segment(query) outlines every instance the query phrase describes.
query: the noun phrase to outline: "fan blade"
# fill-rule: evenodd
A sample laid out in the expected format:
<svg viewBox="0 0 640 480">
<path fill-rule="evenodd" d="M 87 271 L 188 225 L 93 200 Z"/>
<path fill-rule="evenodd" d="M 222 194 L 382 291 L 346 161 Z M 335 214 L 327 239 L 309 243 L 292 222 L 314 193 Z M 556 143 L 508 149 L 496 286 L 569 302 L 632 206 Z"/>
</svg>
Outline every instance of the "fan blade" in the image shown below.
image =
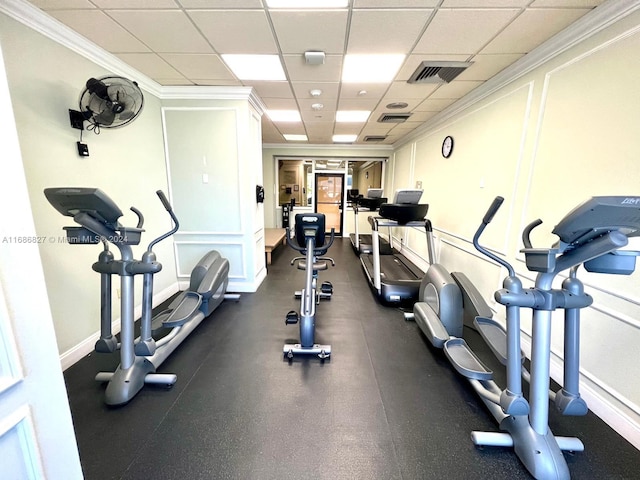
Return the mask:
<svg viewBox="0 0 640 480">
<path fill-rule="evenodd" d="M 100 125 L 109 126 L 114 122 L 116 115 L 111 109 L 106 109 L 99 114 L 93 117 L 93 122 Z"/>
</svg>

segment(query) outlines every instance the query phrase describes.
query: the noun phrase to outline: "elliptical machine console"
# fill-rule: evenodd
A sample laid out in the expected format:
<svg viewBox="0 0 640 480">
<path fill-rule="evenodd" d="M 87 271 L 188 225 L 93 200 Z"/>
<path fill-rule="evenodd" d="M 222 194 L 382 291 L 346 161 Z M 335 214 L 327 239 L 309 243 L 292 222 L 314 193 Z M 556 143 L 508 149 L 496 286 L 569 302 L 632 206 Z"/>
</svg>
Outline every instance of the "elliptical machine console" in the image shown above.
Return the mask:
<svg viewBox="0 0 640 480">
<path fill-rule="evenodd" d="M 97 352 L 110 353 L 120 350 L 120 363 L 115 372 L 101 372 L 96 375 L 96 381 L 108 382 L 104 401 L 109 405 L 119 405 L 129 402 L 146 383 L 173 385 L 177 380 L 176 374 L 157 374 L 156 369 L 195 328 L 218 307 L 225 298 L 232 298 L 237 300 L 238 296 L 225 294 L 228 283 L 229 262 L 216 251 L 209 251 L 193 269 L 188 290 L 176 297 L 165 311 L 152 318 L 153 275 L 161 271 L 162 265 L 157 261 L 153 248 L 156 244 L 174 234 L 179 229 L 179 222 L 163 192 L 157 191 L 157 195 L 175 224 L 171 230 L 151 241 L 141 260 L 134 260 L 131 246 L 140 244 L 145 219 L 140 211 L 131 206 L 138 218 L 137 227 L 125 227 L 117 221 L 123 214 L 119 207 L 102 190 L 95 188 L 48 188 L 43 191 L 50 204 L 63 215 L 72 217 L 79 226 L 64 227 L 70 244 L 92 244 L 103 243 L 103 250 L 92 267 L 101 277 L 101 326 L 100 337 L 95 346 Z M 112 333 L 112 275 L 119 275 L 121 280 L 120 343 Z M 143 294 L 140 338 L 134 338 L 134 275 L 143 275 Z M 108 245 L 114 244 L 121 252 L 121 260 L 116 260 Z"/>
<path fill-rule="evenodd" d="M 324 256 L 334 241 L 334 228 L 331 229 L 329 242 L 325 244 L 326 235 L 325 230 L 325 215 L 320 213 L 300 213 L 295 215 L 295 228 L 297 245 L 292 242 L 289 233 L 289 228 L 286 229 L 286 238 L 289 246 L 305 255 L 304 257 L 296 257 L 291 261 L 291 265 L 296 264 L 297 268 L 305 271 L 305 288 L 295 294 L 301 298 L 300 313 L 293 311 L 288 312 L 285 319 L 286 325 L 299 323 L 300 333 L 300 343 L 294 344 L 284 344 L 283 353 L 291 360 L 295 354 L 314 354 L 323 360 L 331 355 L 331 345 L 321 345 L 315 343 L 315 328 L 316 306 L 322 299 L 330 299 L 333 292 L 333 288 L 330 282 L 323 282 L 319 291 L 317 288 L 318 272 L 328 268 L 328 263 L 335 267 L 334 259 Z"/>
</svg>

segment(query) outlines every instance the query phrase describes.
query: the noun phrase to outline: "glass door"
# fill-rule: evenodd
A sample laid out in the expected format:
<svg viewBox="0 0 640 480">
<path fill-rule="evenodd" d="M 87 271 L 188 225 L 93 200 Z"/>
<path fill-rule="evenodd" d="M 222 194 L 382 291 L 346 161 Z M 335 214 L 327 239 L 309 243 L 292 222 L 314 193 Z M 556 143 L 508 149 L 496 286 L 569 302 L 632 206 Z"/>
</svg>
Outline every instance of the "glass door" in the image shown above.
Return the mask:
<svg viewBox="0 0 640 480">
<path fill-rule="evenodd" d="M 315 178 L 315 212 L 325 214 L 326 230 L 328 232 L 333 228 L 337 237 L 342 235 L 344 173 L 316 173 Z"/>
</svg>

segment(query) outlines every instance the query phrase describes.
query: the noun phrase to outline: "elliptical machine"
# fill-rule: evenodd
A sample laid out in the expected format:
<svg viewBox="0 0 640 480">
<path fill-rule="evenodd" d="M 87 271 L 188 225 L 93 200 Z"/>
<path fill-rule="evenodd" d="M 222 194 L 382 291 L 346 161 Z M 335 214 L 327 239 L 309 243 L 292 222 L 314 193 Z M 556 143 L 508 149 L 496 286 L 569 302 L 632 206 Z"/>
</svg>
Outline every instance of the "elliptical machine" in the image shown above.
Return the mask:
<svg viewBox="0 0 640 480">
<path fill-rule="evenodd" d="M 141 389 L 145 383 L 172 386 L 177 380 L 176 374 L 160 374 L 155 371 L 184 339 L 227 298 L 239 299 L 237 295 L 225 294 L 228 283 L 229 262 L 216 251 L 209 251 L 192 270 L 189 289 L 174 299 L 166 310 L 152 319 L 153 275 L 161 271 L 162 265 L 157 261 L 153 248 L 157 243 L 174 234 L 179 229 L 179 222 L 163 192 L 156 192 L 173 221 L 174 227 L 150 243 L 141 260 L 134 260 L 131 246 L 140 244 L 144 216 L 134 207 L 130 208 L 139 217 L 136 228 L 123 226 L 117 221 L 123 214 L 117 205 L 101 190 L 94 188 L 48 188 L 43 191 L 50 204 L 63 215 L 72 217 L 80 226 L 64 227 L 69 244 L 96 244 L 102 241 L 104 248 L 92 268 L 101 275 L 101 335 L 95 346 L 96 352 L 111 353 L 119 349 L 121 363 L 114 372 L 99 372 L 94 379 L 108 383 L 104 401 L 109 405 L 127 404 Z M 119 344 L 112 332 L 112 274 L 121 277 L 121 336 Z M 134 338 L 134 275 L 143 275 L 143 292 L 140 337 Z M 111 242 L 121 252 L 121 260 L 116 260 L 109 248 Z"/>
<path fill-rule="evenodd" d="M 295 215 L 295 235 L 298 246 L 291 241 L 288 226 L 286 230 L 286 237 L 288 245 L 295 250 L 303 253 L 305 257 L 296 257 L 291 261 L 291 265 L 296 264 L 297 269 L 305 271 L 305 288 L 295 294 L 301 298 L 300 313 L 293 311 L 288 312 L 285 319 L 286 325 L 299 323 L 300 332 L 300 343 L 294 344 L 284 344 L 283 353 L 290 361 L 295 354 L 314 354 L 323 360 L 331 355 L 331 345 L 321 345 L 315 343 L 315 327 L 316 305 L 323 299 L 330 299 L 333 292 L 333 288 L 331 282 L 323 282 L 318 292 L 317 288 L 318 272 L 328 268 L 328 262 L 335 266 L 334 259 L 324 256 L 334 241 L 334 228 L 331 229 L 329 242 L 325 245 L 325 215 L 320 213 L 300 213 Z"/>
<path fill-rule="evenodd" d="M 561 239 L 551 248 L 532 248 L 529 232 L 543 222 L 536 220 L 523 230 L 524 253 L 527 268 L 537 274 L 534 288 L 525 290 L 511 265 L 479 244 L 479 237 L 492 219 L 503 201 L 502 197 L 496 197 L 472 240 L 478 251 L 508 270 L 502 289 L 495 292 L 495 300 L 506 307 L 506 328 L 482 313 L 489 310 L 479 293 L 464 274 L 457 272 L 450 274 L 441 265 L 435 264 L 429 268 L 421 288 L 421 301 L 414 305 L 414 318 L 434 347 L 441 348 L 457 371 L 468 379 L 504 432 L 472 432 L 472 440 L 477 445 L 512 447 L 528 471 L 537 479 L 551 480 L 570 479 L 570 473 L 562 451 L 584 451 L 584 444 L 578 438 L 554 436 L 548 425 L 550 399 L 558 413 L 565 415 L 585 415 L 589 409 L 579 393 L 580 310 L 592 304 L 593 298 L 585 293 L 583 285 L 576 275 L 580 264 L 589 272 L 627 275 L 635 271 L 635 259 L 640 252 L 618 251 L 628 244 L 628 237 L 640 236 L 640 197 L 594 197 L 568 213 L 552 231 Z M 483 364 L 462 338 L 463 323 L 475 316 L 474 326 L 502 364 L 506 366 L 507 386 L 502 390 L 493 380 L 493 372 Z M 564 384 L 558 392 L 549 391 L 552 310 L 564 309 Z M 524 356 L 520 348 L 520 308 L 529 308 L 533 311 L 530 372 L 523 367 Z M 560 289 L 552 288 L 553 279 L 564 270 L 570 270 Z M 523 394 L 521 379 L 530 383 L 528 401 Z"/>
</svg>

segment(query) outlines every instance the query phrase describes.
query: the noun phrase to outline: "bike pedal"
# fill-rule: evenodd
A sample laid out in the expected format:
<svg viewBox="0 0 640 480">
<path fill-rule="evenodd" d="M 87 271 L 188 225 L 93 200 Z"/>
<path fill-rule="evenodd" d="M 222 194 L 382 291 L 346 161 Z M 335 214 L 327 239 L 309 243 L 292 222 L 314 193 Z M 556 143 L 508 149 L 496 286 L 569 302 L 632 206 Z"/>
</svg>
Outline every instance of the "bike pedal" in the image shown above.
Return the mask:
<svg viewBox="0 0 640 480">
<path fill-rule="evenodd" d="M 333 292 L 333 287 L 331 283 L 332 282 L 326 281 L 322 283 L 321 288 L 321 292 L 327 294 L 332 294 Z"/>
<path fill-rule="evenodd" d="M 297 312 L 293 311 L 289 311 L 286 315 L 285 320 L 285 324 L 289 325 L 290 324 L 294 324 L 298 323 L 299 319 L 299 316 Z"/>
</svg>

